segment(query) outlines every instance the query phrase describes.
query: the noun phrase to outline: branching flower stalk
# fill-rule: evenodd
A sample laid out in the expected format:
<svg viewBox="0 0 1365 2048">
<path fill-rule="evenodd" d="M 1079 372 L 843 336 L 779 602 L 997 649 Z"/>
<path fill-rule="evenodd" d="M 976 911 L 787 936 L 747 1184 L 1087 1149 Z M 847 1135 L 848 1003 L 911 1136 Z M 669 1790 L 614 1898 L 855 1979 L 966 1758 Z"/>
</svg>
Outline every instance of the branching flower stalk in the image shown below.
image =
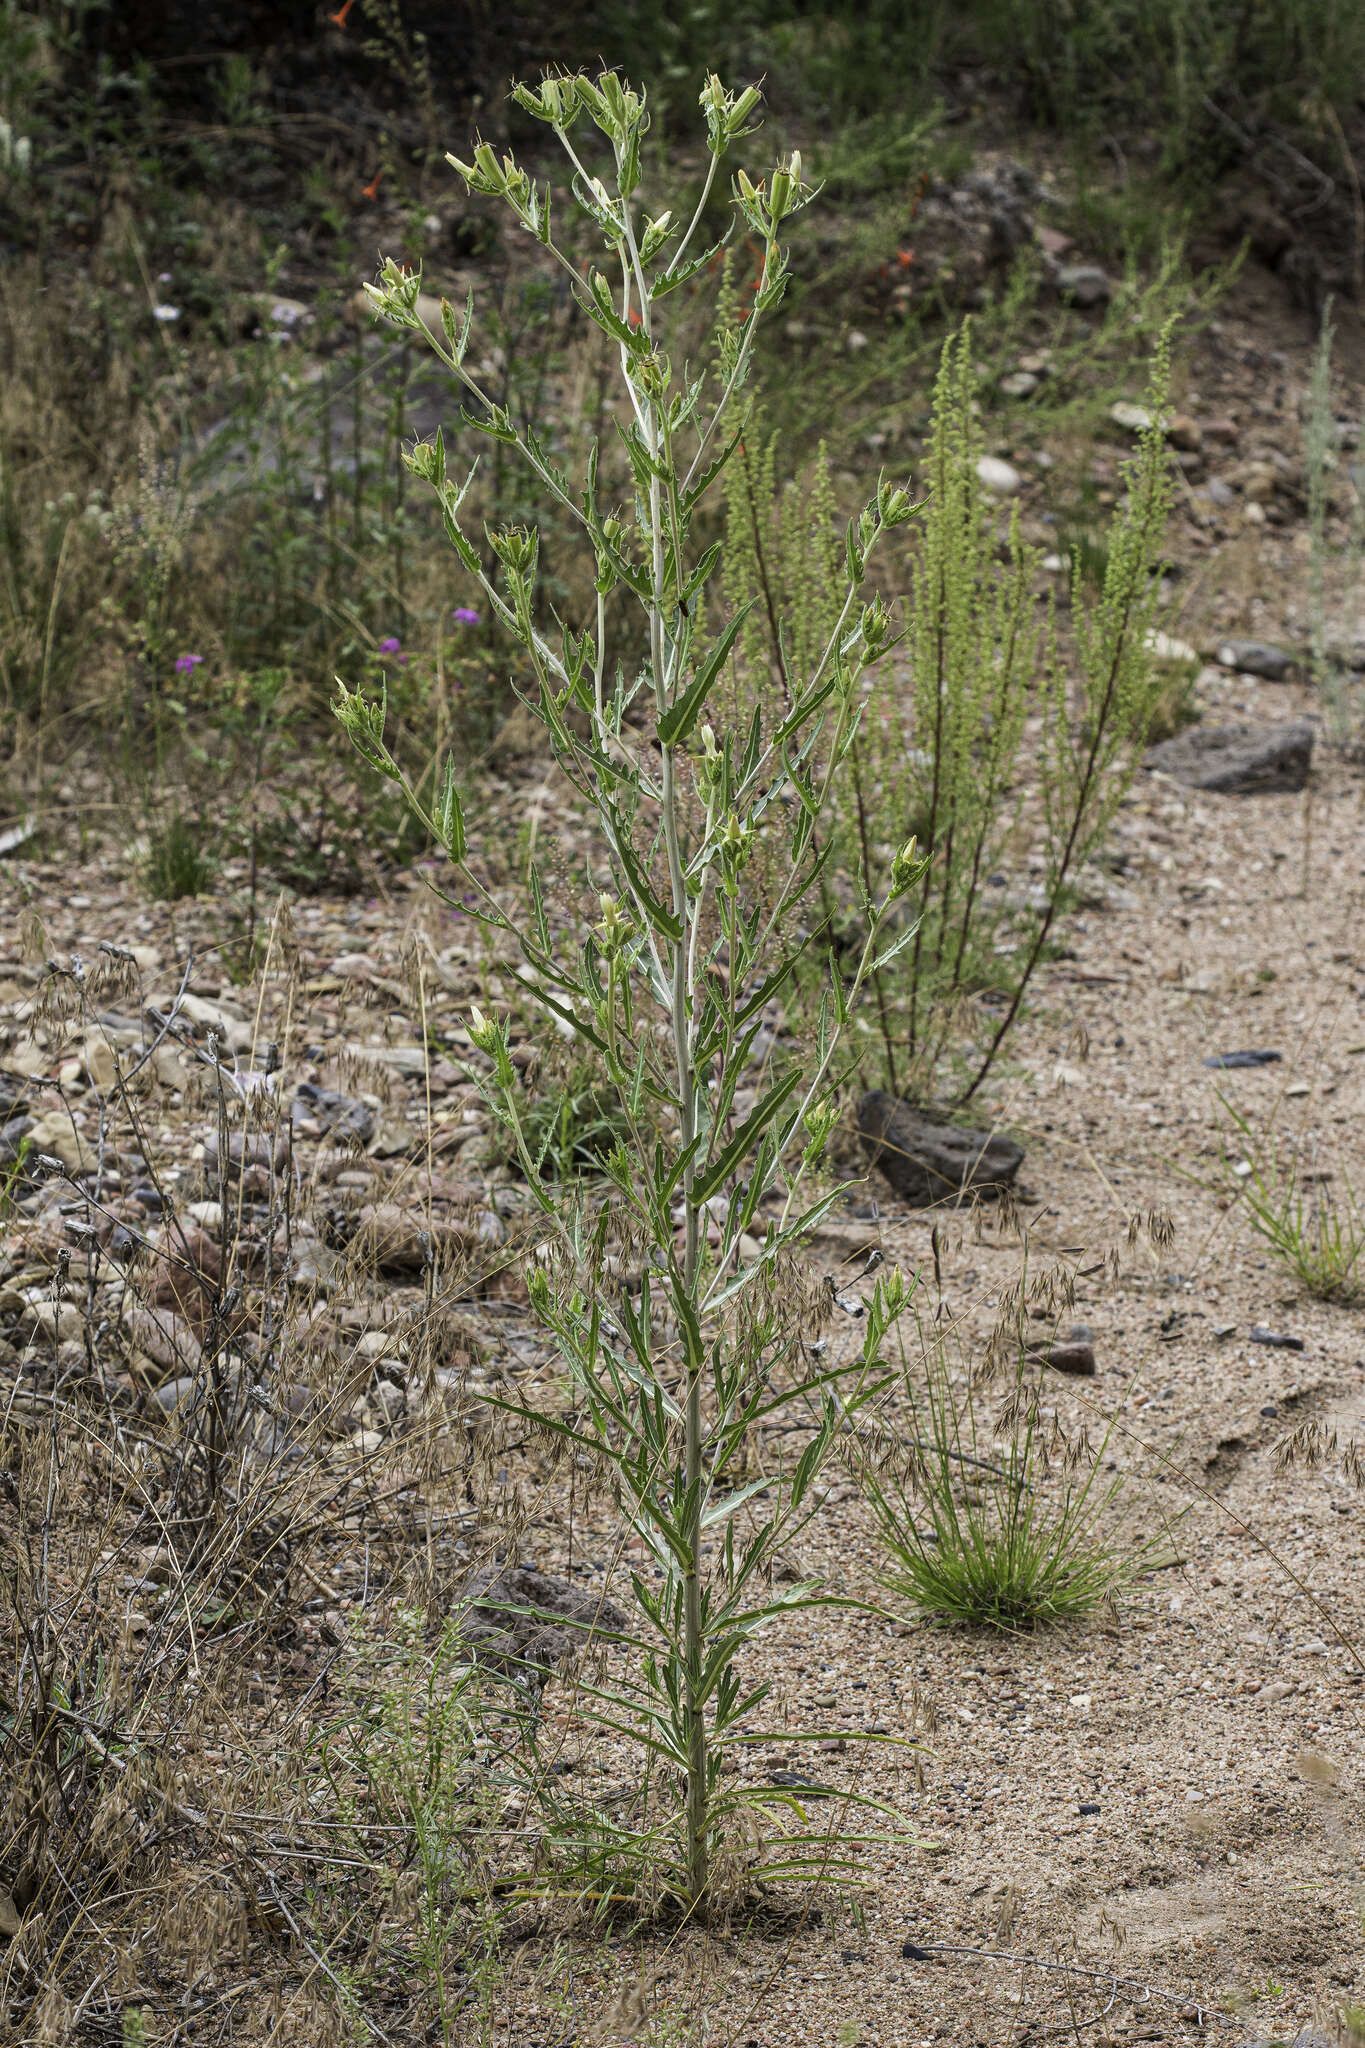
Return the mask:
<svg viewBox="0 0 1365 2048">
<path fill-rule="evenodd" d="M 856 1356 L 826 1365 L 788 1283 L 793 1249 L 835 1197 L 809 1188 L 837 1114 L 841 1040 L 868 980 L 913 937 L 913 921 L 887 938 L 887 908 L 922 876 L 913 840 L 897 857 L 853 971 L 829 971 L 809 1048 L 736 1107 L 766 1012 L 789 984 L 804 950 L 791 917 L 826 863 L 817 828 L 857 734 L 861 677 L 892 637 L 885 606 L 860 599 L 872 550 L 915 512 L 907 491 L 884 483 L 845 534 L 843 591 L 823 643 L 778 700 L 720 735 L 704 714 L 746 622 L 743 608 L 705 645 L 705 595 L 723 548 L 692 546 L 695 513 L 734 455 L 745 426 L 740 404 L 761 322 L 781 301 L 789 272 L 779 233 L 812 196 L 795 155 L 757 182 L 737 172 L 732 204 L 762 251 L 758 286 L 744 320 L 718 323 L 715 375 L 678 373 L 661 341 L 664 300 L 683 283 L 706 275 L 717 249 L 692 250 L 720 164 L 759 104 L 755 88 L 730 95 L 713 76 L 700 95 L 710 153 L 705 187 L 680 237 L 670 209 L 651 216 L 639 204 L 646 99 L 609 72 L 516 88 L 518 105 L 550 127 L 570 160 L 572 200 L 605 251 L 604 265 L 574 266 L 553 239 L 551 189 L 483 142 L 458 170 L 472 192 L 501 199 L 567 275 L 580 307 L 614 344 L 628 412 L 618 430 L 634 489 L 628 506 L 606 505 L 595 445 L 576 488 L 536 431 L 518 429 L 465 365 L 474 312 L 442 305 L 441 359 L 472 397 L 465 424 L 515 451 L 593 551 L 596 597 L 591 622 L 577 628 L 537 604 L 538 532 L 520 526 L 489 533 L 490 570 L 459 519 L 468 484 L 450 480 L 442 435 L 409 451 L 408 464 L 438 494 L 451 542 L 535 679 L 526 693 L 560 769 L 599 823 L 612 879 L 576 953 L 553 937 L 534 861 L 528 915 L 512 919 L 471 867 L 455 766 L 414 788 L 384 743 L 384 706 L 343 687 L 336 711 L 367 760 L 401 786 L 456 868 L 477 916 L 520 949 L 517 985 L 600 1061 L 630 1134 L 607 1159 L 617 1218 L 646 1249 L 638 1277 L 620 1287 L 606 1264 L 611 1211 L 543 1180 L 527 1140 L 507 1021 L 472 1013 L 469 1038 L 489 1063 L 486 1096 L 506 1127 L 551 1234 L 545 1262 L 530 1273 L 531 1300 L 576 1382 L 577 1415 L 537 1417 L 608 1476 L 647 1564 L 634 1572 L 639 1678 L 584 1682 L 601 1726 L 644 1743 L 649 1781 L 680 1785 L 674 1819 L 591 1823 L 573 1851 L 604 1897 L 662 1887 L 695 1913 L 709 1909 L 737 1842 L 753 1839 L 756 1806 L 774 1815 L 787 1795 L 721 1776 L 726 1744 L 765 1739 L 746 1725 L 767 1687 L 746 1688 L 737 1665 L 747 1642 L 774 1615 L 824 1599 L 815 1585 L 772 1586 L 773 1550 L 812 1511 L 810 1487 L 845 1419 L 880 1381 L 879 1345 L 907 1300 L 899 1274 L 877 1285 Z M 757 1481 L 742 1476 L 748 1441 L 793 1402 L 812 1427 L 794 1470 Z M 748 1863 L 747 1878 L 831 1866 L 829 1840 L 798 1813 L 778 1854 Z M 642 645 L 638 672 L 606 676 L 607 607 L 614 598 L 639 608 Z M 398 328 L 416 328 L 419 277 L 387 262 L 369 296 Z M 757 845 L 782 841 L 781 879 L 766 904 L 745 882 Z M 571 131 L 581 123 L 609 146 L 610 174 L 593 174 Z"/>
</svg>

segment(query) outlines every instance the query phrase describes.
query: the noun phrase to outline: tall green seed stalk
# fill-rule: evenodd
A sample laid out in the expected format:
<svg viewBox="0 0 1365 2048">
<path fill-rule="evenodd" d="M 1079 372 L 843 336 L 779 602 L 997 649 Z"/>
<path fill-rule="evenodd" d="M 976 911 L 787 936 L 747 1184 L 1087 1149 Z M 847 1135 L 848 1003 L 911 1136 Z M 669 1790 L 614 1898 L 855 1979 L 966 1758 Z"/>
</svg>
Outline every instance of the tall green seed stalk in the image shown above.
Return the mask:
<svg viewBox="0 0 1365 2048">
<path fill-rule="evenodd" d="M 629 471 L 628 503 L 608 508 L 595 444 L 576 490 L 538 432 L 518 427 L 465 367 L 473 316 L 443 304 L 441 359 L 474 398 L 466 423 L 519 455 L 548 499 L 578 526 L 595 559 L 595 608 L 586 623 L 538 622 L 538 531 L 517 526 L 488 533 L 489 565 L 458 517 L 468 486 L 449 479 L 442 435 L 411 450 L 408 464 L 439 495 L 450 540 L 535 678 L 527 694 L 558 765 L 597 820 L 613 879 L 577 952 L 552 933 L 534 861 L 528 916 L 510 919 L 472 866 L 453 761 L 429 813 L 384 743 L 384 707 L 342 687 L 337 713 L 368 760 L 399 783 L 445 847 L 479 916 L 521 952 L 520 988 L 590 1048 L 631 1132 L 606 1162 L 622 1212 L 644 1253 L 639 1277 L 617 1288 L 605 1263 L 610 1213 L 542 1180 L 527 1143 L 507 1022 L 473 1011 L 469 1037 L 490 1064 L 485 1093 L 510 1135 L 557 1251 L 529 1276 L 532 1302 L 575 1379 L 580 1418 L 537 1417 L 602 1470 L 655 1575 L 633 1574 L 642 1627 L 638 1678 L 587 1686 L 603 1726 L 643 1742 L 648 1772 L 681 1781 L 681 1859 L 667 1885 L 694 1912 L 705 1911 L 744 1806 L 774 1811 L 785 1795 L 722 1778 L 722 1753 L 768 1690 L 742 1681 L 737 1661 L 753 1634 L 778 1613 L 820 1601 L 815 1586 L 772 1586 L 773 1550 L 810 1513 L 810 1485 L 850 1413 L 878 1381 L 880 1341 L 906 1300 L 898 1274 L 875 1288 L 855 1357 L 826 1366 L 792 1277 L 791 1254 L 835 1196 L 802 1194 L 837 1118 L 838 1046 L 865 983 L 914 928 L 883 944 L 887 906 L 920 879 L 913 842 L 897 857 L 854 970 L 829 974 L 808 1048 L 737 1109 L 766 1010 L 790 983 L 803 951 L 790 917 L 823 868 L 818 826 L 857 733 L 861 676 L 892 635 L 884 605 L 859 599 L 871 551 L 914 512 L 907 491 L 883 485 L 844 536 L 845 585 L 824 643 L 778 693 L 719 736 L 703 717 L 745 622 L 741 610 L 705 645 L 706 592 L 723 550 L 691 544 L 697 509 L 737 452 L 745 426 L 738 408 L 761 322 L 780 303 L 788 276 L 779 230 L 812 197 L 795 156 L 756 183 L 739 171 L 732 203 L 762 251 L 761 277 L 745 320 L 719 324 L 716 373 L 678 376 L 661 340 L 666 299 L 682 283 L 706 278 L 717 250 L 690 253 L 723 157 L 759 103 L 755 88 L 731 95 L 712 77 L 701 95 L 710 158 L 703 189 L 680 237 L 671 210 L 650 216 L 639 204 L 646 98 L 610 73 L 516 88 L 518 105 L 551 128 L 572 164 L 572 202 L 605 252 L 605 267 L 572 264 L 552 237 L 550 188 L 481 142 L 470 165 L 450 159 L 473 192 L 501 199 L 568 277 L 579 306 L 611 341 L 627 406 L 618 433 Z M 747 1439 L 793 1404 L 811 1430 L 794 1471 L 753 1482 L 743 1465 Z M 377 310 L 400 328 L 416 328 L 419 278 L 388 262 L 370 293 Z M 632 605 L 640 628 L 638 670 L 607 677 L 608 603 Z M 785 870 L 771 894 L 745 889 L 745 872 L 762 842 L 784 844 Z M 787 1842 L 769 1874 L 824 1865 L 829 1842 L 821 1830 Z M 594 175 L 570 132 L 584 115 L 610 149 L 610 173 Z M 650 1830 L 617 1831 L 610 1884 L 620 1889 Z"/>
</svg>

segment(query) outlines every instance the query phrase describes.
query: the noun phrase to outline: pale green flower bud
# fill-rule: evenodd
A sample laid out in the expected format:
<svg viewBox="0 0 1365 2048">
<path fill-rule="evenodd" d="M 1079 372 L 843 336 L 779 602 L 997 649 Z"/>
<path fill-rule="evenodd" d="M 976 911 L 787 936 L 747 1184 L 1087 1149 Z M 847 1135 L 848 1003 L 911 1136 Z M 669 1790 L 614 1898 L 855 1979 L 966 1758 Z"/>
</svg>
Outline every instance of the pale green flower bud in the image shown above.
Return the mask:
<svg viewBox="0 0 1365 2048">
<path fill-rule="evenodd" d="M 912 836 L 896 854 L 892 863 L 889 894 L 893 898 L 902 895 L 923 872 L 924 863 L 920 856 L 916 837 Z"/>
<path fill-rule="evenodd" d="M 908 489 L 903 486 L 892 486 L 884 483 L 879 494 L 879 511 L 883 524 L 889 529 L 904 523 L 912 517 L 916 508 Z"/>
<path fill-rule="evenodd" d="M 666 211 L 655 219 L 647 219 L 641 240 L 640 251 L 642 261 L 647 262 L 652 260 L 662 246 L 671 230 L 672 215 L 671 211 Z"/>
<path fill-rule="evenodd" d="M 603 952 L 609 959 L 618 954 L 632 931 L 631 920 L 622 912 L 619 902 L 609 894 L 603 892 L 598 899 L 602 915 L 600 921 L 595 928 Z"/>
</svg>

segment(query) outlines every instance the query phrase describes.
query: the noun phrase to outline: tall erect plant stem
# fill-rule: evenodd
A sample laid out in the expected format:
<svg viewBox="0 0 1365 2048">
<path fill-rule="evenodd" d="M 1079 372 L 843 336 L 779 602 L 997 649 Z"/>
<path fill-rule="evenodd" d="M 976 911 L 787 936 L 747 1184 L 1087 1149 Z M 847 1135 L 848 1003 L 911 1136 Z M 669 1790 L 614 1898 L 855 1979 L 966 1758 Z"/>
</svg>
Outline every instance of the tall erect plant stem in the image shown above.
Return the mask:
<svg viewBox="0 0 1365 2048">
<path fill-rule="evenodd" d="M 907 489 L 886 484 L 846 530 L 844 594 L 822 649 L 789 680 L 780 715 L 719 739 L 703 715 L 744 623 L 741 611 L 708 646 L 703 599 L 722 547 L 697 550 L 691 531 L 696 504 L 730 461 L 738 436 L 706 455 L 743 384 L 759 315 L 778 302 L 788 274 L 777 230 L 812 197 L 792 156 L 758 184 L 738 173 L 734 204 L 766 249 L 751 319 L 721 335 L 719 391 L 711 410 L 701 378 L 681 386 L 654 335 L 654 307 L 682 263 L 687 237 L 662 269 L 672 214 L 636 217 L 645 99 L 606 72 L 517 88 L 518 104 L 553 126 L 575 171 L 574 198 L 620 266 L 619 287 L 589 264 L 581 274 L 550 238 L 549 190 L 482 141 L 460 173 L 472 190 L 503 198 L 570 278 L 583 309 L 617 345 L 629 415 L 621 431 L 635 486 L 625 519 L 606 510 L 594 446 L 581 496 L 533 429 L 519 429 L 464 365 L 471 321 L 443 303 L 436 352 L 479 404 L 469 423 L 518 451 L 549 498 L 585 530 L 596 565 L 596 630 L 549 635 L 535 623 L 540 534 L 519 525 L 487 532 L 491 565 L 458 519 L 465 483 L 451 480 L 441 433 L 405 459 L 438 492 L 449 537 L 498 621 L 524 648 L 555 759 L 599 821 L 614 887 L 598 891 L 601 914 L 576 951 L 551 934 L 536 868 L 530 867 L 531 918 L 512 919 L 471 867 L 454 762 L 427 808 L 384 744 L 384 706 L 342 689 L 337 711 L 365 758 L 396 783 L 445 848 L 483 922 L 514 940 L 527 971 L 516 980 L 598 1049 L 629 1129 L 606 1166 L 648 1248 L 637 1285 L 605 1289 L 608 1213 L 589 1229 L 577 1194 L 546 1186 L 526 1140 L 506 1022 L 470 1008 L 469 1042 L 486 1062 L 485 1097 L 511 1133 L 528 1186 L 553 1233 L 556 1265 L 527 1276 L 532 1303 L 573 1375 L 582 1411 L 545 1425 L 610 1468 L 620 1506 L 656 1561 L 655 1582 L 635 1576 L 636 1600 L 653 1636 L 634 1676 L 603 1675 L 591 1690 L 606 1724 L 641 1737 L 652 1765 L 665 1758 L 669 1815 L 605 1824 L 616 1883 L 643 1894 L 659 1859 L 667 1894 L 701 1917 L 715 1908 L 720 1845 L 735 1840 L 738 1815 L 761 1806 L 720 1769 L 727 1746 L 767 1689 L 739 1672 L 741 1652 L 767 1619 L 819 1598 L 813 1585 L 754 1594 L 782 1531 L 800 1523 L 819 1464 L 880 1370 L 879 1343 L 907 1297 L 898 1274 L 874 1287 L 860 1358 L 812 1371 L 774 1270 L 834 1197 L 801 1193 L 836 1123 L 837 1047 L 876 960 L 889 905 L 924 879 L 913 841 L 896 854 L 855 973 L 827 987 L 814 1048 L 739 1108 L 736 1093 L 768 1005 L 795 973 L 806 947 L 785 925 L 824 865 L 815 834 L 854 731 L 859 680 L 886 649 L 890 617 L 878 599 L 858 607 L 871 550 L 916 512 Z M 738 1483 L 737 1454 L 754 1422 L 797 1403 L 815 1429 L 772 1509 L 752 1505 L 766 1485 Z M 639 604 L 648 635 L 636 673 L 605 690 L 605 596 L 621 587 Z M 741 880 L 758 833 L 786 837 L 788 873 L 774 900 L 751 906 Z M 713 77 L 702 94 L 710 149 L 719 157 L 757 104 L 756 88 L 731 96 Z M 386 261 L 371 299 L 392 324 L 415 331 L 420 277 Z M 594 179 L 567 134 L 581 113 L 615 150 L 615 177 Z M 818 1839 L 798 1831 L 770 1867 L 745 1850 L 755 1871 L 805 1869 Z M 624 745 L 625 711 L 643 694 L 653 698 L 653 745 Z M 781 1213 L 757 1223 L 758 1204 L 781 1184 Z M 704 1567 L 703 1532 L 725 1529 Z"/>
</svg>

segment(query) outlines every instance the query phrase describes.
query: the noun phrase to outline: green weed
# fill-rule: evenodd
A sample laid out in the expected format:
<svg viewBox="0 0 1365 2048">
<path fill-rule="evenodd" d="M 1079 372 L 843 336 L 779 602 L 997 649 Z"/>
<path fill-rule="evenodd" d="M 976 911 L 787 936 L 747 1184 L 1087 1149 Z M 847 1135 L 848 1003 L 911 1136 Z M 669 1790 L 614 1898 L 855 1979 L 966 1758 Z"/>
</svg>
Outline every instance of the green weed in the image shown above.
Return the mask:
<svg viewBox="0 0 1365 2048">
<path fill-rule="evenodd" d="M 1083 1442 L 1062 1460 L 1048 1454 L 1050 1430 L 1041 1413 L 1038 1389 L 1020 1372 L 999 1413 L 988 1418 L 968 1375 L 955 1385 L 942 1345 L 930 1334 L 920 1365 L 904 1369 L 891 1433 L 899 1446 L 869 1460 L 862 1481 L 888 1561 L 883 1581 L 890 1593 L 926 1619 L 962 1626 L 1018 1631 L 1084 1618 L 1167 1554 L 1163 1536 L 1139 1537 L 1120 1517 L 1126 1481 L 1103 1476 L 1106 1455 L 1117 1418 L 1112 1419 L 1097 1449 Z"/>
<path fill-rule="evenodd" d="M 143 866 L 145 882 L 150 894 L 159 900 L 170 901 L 208 893 L 218 872 L 216 863 L 206 847 L 203 824 L 177 810 L 151 826 Z"/>
<path fill-rule="evenodd" d="M 1251 1226 L 1317 1299 L 1355 1303 L 1365 1292 L 1365 1213 L 1344 1170 L 1340 1175 L 1344 1196 L 1337 1199 L 1322 1180 L 1304 1192 L 1302 1147 L 1279 1147 L 1272 1134 L 1258 1139 L 1248 1118 L 1221 1093 L 1218 1102 L 1233 1126 L 1243 1156 L 1233 1160 L 1225 1144 L 1222 1149 L 1222 1186 L 1236 1199 Z"/>
<path fill-rule="evenodd" d="M 481 921 L 520 953 L 519 986 L 590 1048 L 599 1090 L 615 1099 L 628 1131 L 605 1162 L 617 1199 L 590 1211 L 571 1182 L 542 1180 L 505 1021 L 473 1009 L 469 1026 L 490 1108 L 508 1133 L 547 1228 L 546 1258 L 527 1271 L 531 1302 L 574 1383 L 574 1419 L 538 1412 L 527 1420 L 592 1453 L 638 1546 L 636 1656 L 584 1692 L 598 1725 L 641 1746 L 643 1775 L 621 1812 L 580 1811 L 560 1838 L 568 1865 L 561 1878 L 598 1902 L 675 1903 L 698 1915 L 768 1879 L 848 1870 L 858 1851 L 723 1767 L 727 1752 L 768 1692 L 743 1674 L 744 1648 L 778 1613 L 820 1601 L 818 1589 L 766 1583 L 773 1548 L 810 1514 L 813 1478 L 876 1376 L 879 1346 L 905 1301 L 898 1273 L 879 1281 L 867 1306 L 860 1358 L 839 1375 L 841 1406 L 823 1369 L 809 1369 L 803 1336 L 819 1308 L 783 1280 L 789 1251 L 831 1199 L 806 1188 L 837 1121 L 838 1050 L 863 986 L 885 955 L 887 911 L 920 877 L 913 846 L 896 855 L 852 973 L 829 978 L 809 1053 L 736 1100 L 768 999 L 792 977 L 804 951 L 795 916 L 820 875 L 819 830 L 854 735 L 861 679 L 890 638 L 886 607 L 862 591 L 885 536 L 914 516 L 909 492 L 885 483 L 844 532 L 842 589 L 830 631 L 790 683 L 790 702 L 727 720 L 720 682 L 744 619 L 707 634 L 707 595 L 724 547 L 705 542 L 700 508 L 744 438 L 735 426 L 759 331 L 787 287 L 785 224 L 813 199 L 796 155 L 756 183 L 740 170 L 731 188 L 739 225 L 759 253 L 747 319 L 716 318 L 707 348 L 695 350 L 695 312 L 686 311 L 681 343 L 713 373 L 679 381 L 683 351 L 668 324 L 675 286 L 710 269 L 716 250 L 694 247 L 723 158 L 758 108 L 757 89 L 731 94 L 712 76 L 701 94 L 708 166 L 700 193 L 658 193 L 637 213 L 649 114 L 644 96 L 611 72 L 516 88 L 520 110 L 550 127 L 574 167 L 573 198 L 598 260 L 580 273 L 553 241 L 548 187 L 485 143 L 458 170 L 473 193 L 496 198 L 570 270 L 580 305 L 611 345 L 627 410 L 628 503 L 618 501 L 591 447 L 574 482 L 549 441 L 493 401 L 468 359 L 473 314 L 444 309 L 437 355 L 470 392 L 482 432 L 516 452 L 536 496 L 571 516 L 593 573 L 595 603 L 572 631 L 544 599 L 541 531 L 521 523 L 487 531 L 488 565 L 462 520 L 469 483 L 451 477 L 441 434 L 410 451 L 409 466 L 436 494 L 453 547 L 535 676 L 526 693 L 560 772 L 594 812 L 610 886 L 598 890 L 599 918 L 574 946 L 550 917 L 543 869 L 528 856 L 529 914 L 508 917 L 475 869 L 454 761 L 424 804 L 387 745 L 384 703 L 344 687 L 336 711 L 364 758 L 403 789 L 450 857 Z M 795 1408 L 811 1426 L 792 1472 L 753 1482 L 743 1448 L 759 1421 Z M 371 298 L 398 329 L 417 329 L 420 277 L 386 262 Z M 751 904 L 747 870 L 765 840 L 781 880 L 772 896 Z M 608 603 L 631 655 L 609 669 Z M 615 1247 L 629 1238 L 639 1267 L 623 1286 Z M 587 183 L 579 149 L 605 160 L 601 177 Z M 654 747 L 627 744 L 642 717 Z"/>
</svg>

